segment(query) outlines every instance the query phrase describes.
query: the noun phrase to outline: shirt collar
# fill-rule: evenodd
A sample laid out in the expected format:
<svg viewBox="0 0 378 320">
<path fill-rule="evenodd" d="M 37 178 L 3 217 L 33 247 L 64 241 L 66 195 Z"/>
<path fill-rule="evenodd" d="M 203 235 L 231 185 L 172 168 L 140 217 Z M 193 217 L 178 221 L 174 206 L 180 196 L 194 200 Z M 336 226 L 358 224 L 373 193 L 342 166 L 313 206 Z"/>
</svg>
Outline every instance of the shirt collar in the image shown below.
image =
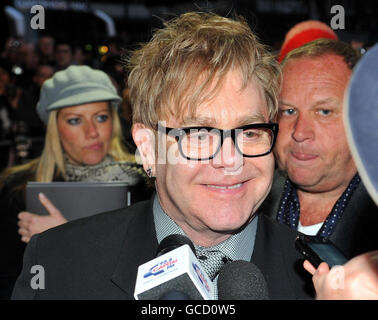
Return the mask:
<svg viewBox="0 0 378 320">
<path fill-rule="evenodd" d="M 256 215 L 250 223 L 238 233 L 234 234 L 226 240 L 213 247 L 206 249 L 219 250 L 233 261 L 238 260 L 251 261 L 254 245 L 257 227 L 258 216 Z M 178 234 L 186 236 L 183 230 L 166 214 L 162 208 L 157 194 L 155 194 L 153 206 L 153 213 L 158 243 L 159 243 L 166 237 L 172 234 Z M 194 244 L 196 250 L 204 248 Z"/>
</svg>

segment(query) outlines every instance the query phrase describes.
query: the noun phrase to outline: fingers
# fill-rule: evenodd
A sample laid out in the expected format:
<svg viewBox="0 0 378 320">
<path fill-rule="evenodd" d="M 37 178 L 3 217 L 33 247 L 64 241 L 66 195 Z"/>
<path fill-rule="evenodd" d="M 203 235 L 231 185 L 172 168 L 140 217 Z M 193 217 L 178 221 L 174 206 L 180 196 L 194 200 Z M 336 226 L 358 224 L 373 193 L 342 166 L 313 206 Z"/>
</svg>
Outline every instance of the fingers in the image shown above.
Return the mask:
<svg viewBox="0 0 378 320">
<path fill-rule="evenodd" d="M 323 262 L 319 265 L 317 269 L 307 260 L 305 260 L 303 264 L 304 269 L 314 276 L 316 273 L 316 276 L 320 276 L 325 274 L 329 272 L 329 267 L 327 263 Z"/>
<path fill-rule="evenodd" d="M 20 229 L 24 230 L 24 234 L 26 232 L 29 232 L 29 227 L 32 221 L 33 216 L 34 215 L 26 211 L 25 211 L 18 213 L 18 219 L 19 219 L 17 224 L 19 227 L 19 231 Z"/>
<path fill-rule="evenodd" d="M 44 194 L 40 193 L 38 196 L 41 203 L 46 209 L 50 213 L 46 216 L 42 216 L 25 211 L 20 212 L 18 215 L 19 220 L 18 223 L 19 228 L 18 232 L 21 236 L 21 240 L 28 243 L 33 234 L 39 233 L 56 226 L 68 222 L 61 213 L 53 204 Z"/>
<path fill-rule="evenodd" d="M 32 219 L 33 214 L 27 211 L 21 211 L 18 215 L 18 219 L 27 222 L 25 221 L 30 221 L 31 217 Z"/>
<path fill-rule="evenodd" d="M 318 269 L 316 271 L 317 275 L 321 276 L 327 274 L 330 270 L 328 264 L 324 262 L 322 262 L 318 267 Z"/>
<path fill-rule="evenodd" d="M 30 241 L 30 237 L 24 236 L 22 236 L 21 239 L 22 242 L 28 243 Z"/>
<path fill-rule="evenodd" d="M 51 216 L 62 216 L 60 212 L 53 204 L 43 193 L 39 193 L 38 197 L 42 205 L 44 206 Z"/>
<path fill-rule="evenodd" d="M 27 228 L 20 228 L 19 227 L 18 232 L 21 236 L 29 236 L 29 232 Z"/>
<path fill-rule="evenodd" d="M 28 230 L 29 224 L 24 222 L 24 221 L 19 220 L 17 224 L 19 228 L 19 229 L 23 229 Z"/>
<path fill-rule="evenodd" d="M 32 213 L 25 211 L 23 211 L 18 214 L 18 220 L 19 218 L 18 225 L 20 227 L 24 227 L 28 228 L 35 220 L 36 216 L 37 218 L 38 216 Z"/>
<path fill-rule="evenodd" d="M 27 212 L 23 212 L 19 214 L 19 218 L 21 215 L 21 219 L 17 223 L 19 227 L 18 232 L 21 236 L 21 240 L 26 243 L 28 243 L 32 235 L 29 230 L 29 221 L 27 220 L 28 218 L 29 213 Z"/>
<path fill-rule="evenodd" d="M 40 217 L 36 215 L 26 211 L 23 211 L 18 214 L 18 218 L 19 220 L 17 224 L 19 228 L 18 232 L 21 236 L 21 240 L 26 243 L 28 243 L 33 234 L 37 232 L 34 231 L 34 225 L 39 222 L 35 220 L 39 218 Z"/>
<path fill-rule="evenodd" d="M 303 266 L 307 272 L 308 271 L 311 275 L 314 275 L 315 271 L 316 273 L 316 268 L 307 260 L 305 260 L 303 264 Z"/>
<path fill-rule="evenodd" d="M 21 241 L 27 243 L 30 241 L 31 236 L 29 232 L 25 229 L 19 229 L 18 232 L 21 236 Z"/>
</svg>

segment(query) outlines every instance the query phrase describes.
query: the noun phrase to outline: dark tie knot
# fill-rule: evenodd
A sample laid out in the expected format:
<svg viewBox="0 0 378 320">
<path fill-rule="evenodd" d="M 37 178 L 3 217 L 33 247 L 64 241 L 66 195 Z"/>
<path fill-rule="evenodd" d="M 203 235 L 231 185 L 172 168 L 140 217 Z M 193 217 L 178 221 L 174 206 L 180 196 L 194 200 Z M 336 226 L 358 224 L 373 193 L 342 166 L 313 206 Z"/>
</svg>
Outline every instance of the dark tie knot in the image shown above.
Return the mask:
<svg viewBox="0 0 378 320">
<path fill-rule="evenodd" d="M 219 250 L 202 250 L 198 252 L 198 258 L 202 266 L 212 281 L 214 280 L 222 267 L 227 263 L 231 262 L 231 259 L 230 259 L 224 254 Z"/>
</svg>

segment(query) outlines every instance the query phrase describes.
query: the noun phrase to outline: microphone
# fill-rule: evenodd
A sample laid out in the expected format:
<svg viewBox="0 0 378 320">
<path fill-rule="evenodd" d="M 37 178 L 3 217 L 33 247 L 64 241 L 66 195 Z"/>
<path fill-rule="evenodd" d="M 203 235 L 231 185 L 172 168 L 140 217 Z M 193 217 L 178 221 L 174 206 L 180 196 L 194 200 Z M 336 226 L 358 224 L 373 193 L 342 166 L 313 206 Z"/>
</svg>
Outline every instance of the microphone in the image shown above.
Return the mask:
<svg viewBox="0 0 378 320">
<path fill-rule="evenodd" d="M 191 240 L 185 236 L 178 234 L 172 234 L 163 239 L 159 245 L 157 249 L 156 256 L 158 257 L 179 247 L 186 244 L 189 245 L 190 248 L 195 255 L 195 248 Z"/>
<path fill-rule="evenodd" d="M 214 287 L 209 277 L 202 268 L 194 253 L 195 249 L 193 243 L 185 236 L 175 234 L 164 238 L 157 249 L 156 258 L 139 266 L 134 294 L 135 300 L 214 300 Z"/>
<path fill-rule="evenodd" d="M 223 266 L 219 274 L 218 281 L 218 294 L 219 300 L 269 300 L 267 285 L 263 275 L 258 267 L 252 263 L 247 261 L 237 260 Z"/>
</svg>

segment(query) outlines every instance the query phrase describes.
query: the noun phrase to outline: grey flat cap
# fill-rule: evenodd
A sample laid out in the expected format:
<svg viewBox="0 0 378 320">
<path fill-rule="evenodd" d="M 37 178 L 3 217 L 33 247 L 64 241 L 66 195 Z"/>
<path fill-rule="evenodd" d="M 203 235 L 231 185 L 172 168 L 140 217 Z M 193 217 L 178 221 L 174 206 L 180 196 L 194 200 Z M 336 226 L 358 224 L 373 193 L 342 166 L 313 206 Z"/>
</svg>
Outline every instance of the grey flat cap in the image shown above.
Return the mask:
<svg viewBox="0 0 378 320">
<path fill-rule="evenodd" d="M 55 73 L 53 77 L 45 81 L 41 89 L 40 98 L 37 107 L 38 114 L 42 121 L 47 124 L 50 111 L 57 109 L 94 102 L 105 101 L 111 101 L 112 106 L 117 108 L 122 100 L 107 74 L 100 70 L 93 69 L 88 66 L 71 66 L 66 69 Z"/>
<path fill-rule="evenodd" d="M 368 50 L 356 66 L 352 75 L 345 98 L 345 109 L 344 118 L 347 136 L 353 158 L 354 158 L 357 168 L 366 188 L 373 199 L 378 205 L 378 42 L 375 46 Z"/>
</svg>

